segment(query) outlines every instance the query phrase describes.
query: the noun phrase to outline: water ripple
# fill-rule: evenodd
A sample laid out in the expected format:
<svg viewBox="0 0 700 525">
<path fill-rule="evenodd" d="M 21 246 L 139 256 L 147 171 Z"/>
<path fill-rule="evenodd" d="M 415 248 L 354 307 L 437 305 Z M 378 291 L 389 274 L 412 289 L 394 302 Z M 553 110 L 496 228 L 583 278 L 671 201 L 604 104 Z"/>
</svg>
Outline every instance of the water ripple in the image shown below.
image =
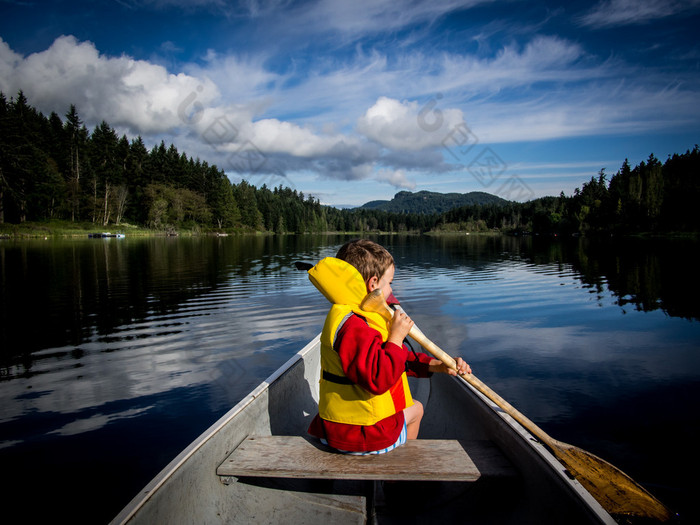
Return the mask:
<svg viewBox="0 0 700 525">
<path fill-rule="evenodd" d="M 38 448 L 70 459 L 72 468 L 83 460 L 85 473 L 95 471 L 83 452 L 105 453 L 119 462 L 143 462 L 153 472 L 164 443 L 178 451 L 321 330 L 328 305 L 304 274 L 293 269 L 293 261 L 315 262 L 334 253 L 346 239 L 282 236 L 261 238 L 151 240 L 122 245 L 119 255 L 95 249 L 96 244 L 58 243 L 47 264 L 44 252 L 4 253 L 5 275 L 22 275 L 28 259 L 36 272 L 31 279 L 3 280 L 3 335 L 0 419 L 0 452 L 8 463 L 31 464 Z M 459 239 L 392 236 L 384 240 L 398 262 L 393 291 L 422 330 L 446 351 L 467 357 L 478 375 L 540 424 L 556 425 L 576 437 L 619 427 L 616 436 L 647 434 L 624 430 L 635 425 L 630 403 L 651 391 L 690 392 L 681 397 L 645 406 L 644 421 L 669 421 L 668 411 L 686 419 L 697 413 L 700 323 L 693 321 L 693 277 L 697 272 L 685 272 L 691 284 L 674 291 L 668 280 L 682 256 L 672 257 L 671 271 L 645 274 L 618 252 L 605 273 L 576 250 L 555 242 L 535 251 L 523 241 L 506 238 Z M 64 443 L 73 443 L 75 455 L 56 453 Z M 26 326 L 19 312 L 31 312 L 34 324 Z M 673 438 L 680 436 L 684 427 L 675 425 Z M 140 447 L 129 445 L 137 435 Z M 671 317 L 675 307 L 684 314 Z"/>
</svg>

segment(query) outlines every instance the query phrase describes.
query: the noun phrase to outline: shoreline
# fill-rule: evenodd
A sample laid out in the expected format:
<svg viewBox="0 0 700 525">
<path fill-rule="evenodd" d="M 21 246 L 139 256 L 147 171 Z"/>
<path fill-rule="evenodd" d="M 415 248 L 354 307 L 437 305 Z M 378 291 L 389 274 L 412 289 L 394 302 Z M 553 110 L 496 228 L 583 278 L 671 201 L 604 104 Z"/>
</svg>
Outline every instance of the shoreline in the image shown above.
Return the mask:
<svg viewBox="0 0 700 525">
<path fill-rule="evenodd" d="M 700 239 L 700 232 L 644 232 L 622 233 L 570 234 L 499 231 L 437 230 L 421 231 L 415 230 L 399 232 L 391 231 L 340 231 L 306 232 L 301 233 L 291 232 L 278 233 L 269 231 L 255 231 L 243 228 L 236 228 L 216 230 L 203 230 L 197 227 L 190 229 L 175 229 L 155 230 L 126 223 L 118 225 L 113 224 L 101 227 L 86 223 L 73 223 L 61 221 L 48 223 L 31 222 L 20 224 L 0 223 L 0 240 L 37 240 L 87 238 L 95 234 L 98 239 L 101 234 L 109 232 L 112 237 L 122 233 L 125 237 L 178 237 L 215 236 L 221 237 L 234 236 L 319 235 L 336 235 L 359 236 L 369 235 L 398 236 L 404 235 L 413 236 L 455 237 L 460 236 L 500 236 L 541 237 L 567 239 L 574 238 L 604 239 L 617 238 L 661 239 L 679 239 L 696 240 Z"/>
</svg>

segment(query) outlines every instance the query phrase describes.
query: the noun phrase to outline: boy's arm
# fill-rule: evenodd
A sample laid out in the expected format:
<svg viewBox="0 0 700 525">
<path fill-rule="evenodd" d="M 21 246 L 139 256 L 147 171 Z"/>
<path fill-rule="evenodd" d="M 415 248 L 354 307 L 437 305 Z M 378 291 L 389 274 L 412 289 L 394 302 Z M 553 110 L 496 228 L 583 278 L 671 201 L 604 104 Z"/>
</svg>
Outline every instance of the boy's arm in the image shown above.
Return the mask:
<svg viewBox="0 0 700 525">
<path fill-rule="evenodd" d="M 405 364 L 405 370 L 409 376 L 424 378 L 431 376 L 433 372 L 430 368 L 433 358 L 425 353 L 419 352 L 415 352 L 412 347 L 407 353 L 407 360 Z"/>
<path fill-rule="evenodd" d="M 438 359 L 432 359 L 430 363 L 430 371 L 433 372 L 446 373 L 455 376 L 459 374 L 471 374 L 472 372 L 469 364 L 464 361 L 460 356 L 456 360 L 456 364 L 458 372 L 448 367 Z"/>
<path fill-rule="evenodd" d="M 380 333 L 369 327 L 363 319 L 356 315 L 352 315 L 342 326 L 335 341 L 334 348 L 338 352 L 345 375 L 352 381 L 373 394 L 380 394 L 385 392 L 394 385 L 404 371 L 409 352 L 402 347 L 389 342 L 383 344 Z"/>
</svg>

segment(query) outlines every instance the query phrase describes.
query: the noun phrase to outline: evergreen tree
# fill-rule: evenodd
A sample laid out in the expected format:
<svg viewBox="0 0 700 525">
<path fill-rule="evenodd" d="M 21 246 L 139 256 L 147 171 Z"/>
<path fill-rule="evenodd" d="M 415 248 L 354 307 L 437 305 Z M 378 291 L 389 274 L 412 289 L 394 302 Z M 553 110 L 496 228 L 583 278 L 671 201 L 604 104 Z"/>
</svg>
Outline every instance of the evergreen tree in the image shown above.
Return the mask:
<svg viewBox="0 0 700 525">
<path fill-rule="evenodd" d="M 2 183 L 2 193 L 4 198 L 3 213 L 10 222 L 24 222 L 40 210 L 41 192 L 44 188 L 42 184 L 47 175 L 47 158 L 41 133 L 43 116 L 31 107 L 21 90 L 16 101 L 11 100 L 6 109 L 6 115 L 2 122 L 3 152 Z"/>
<path fill-rule="evenodd" d="M 150 178 L 149 173 L 150 167 L 149 154 L 141 136 L 138 137 L 130 142 L 129 152 L 126 161 L 125 175 L 126 189 L 128 196 L 128 200 L 126 203 L 125 215 L 135 222 L 141 224 L 145 224 L 147 220 L 146 212 L 143 205 L 143 201 L 145 194 L 145 188 L 148 184 Z"/>
<path fill-rule="evenodd" d="M 81 179 L 85 155 L 88 132 L 78 115 L 75 105 L 71 105 L 64 124 L 64 130 L 66 139 L 68 146 L 66 150 L 69 169 L 65 174 L 71 221 L 80 220 L 80 216 L 82 195 Z"/>
<path fill-rule="evenodd" d="M 233 185 L 224 172 L 200 159 L 195 160 L 162 141 L 149 151 L 141 138 L 119 137 L 106 121 L 101 123 L 90 134 L 72 104 L 63 121 L 55 112 L 47 118 L 30 105 L 22 90 L 10 101 L 0 92 L 0 223 L 50 219 L 89 220 L 101 225 L 126 219 L 158 228 L 193 227 L 239 228 L 280 233 L 334 231 L 393 231 L 397 232 L 439 230 L 563 233 L 580 233 L 698 231 L 700 220 L 693 210 L 700 197 L 700 153 L 698 146 L 684 154 L 674 154 L 663 165 L 653 154 L 632 169 L 627 159 L 608 183 L 604 169 L 577 189 L 572 196 L 545 197 L 524 203 L 509 202 L 495 197 L 440 213 L 433 211 L 444 205 L 438 194 L 399 192 L 400 201 L 412 203 L 405 209 L 386 211 L 374 207 L 346 210 L 325 207 L 313 196 L 280 186 L 271 190 L 265 185 L 258 189 L 246 181 Z M 444 202 L 462 202 L 460 194 L 447 195 Z"/>
<path fill-rule="evenodd" d="M 92 192 L 92 222 L 107 226 L 110 220 L 117 187 L 121 184 L 122 175 L 121 171 L 123 164 L 117 158 L 119 142 L 117 133 L 104 121 L 96 127 L 89 140 L 90 152 L 90 184 Z"/>
<path fill-rule="evenodd" d="M 7 143 L 7 133 L 9 126 L 9 110 L 6 98 L 2 92 L 0 92 L 0 224 L 5 223 L 5 196 L 6 192 L 9 188 L 9 184 L 5 175 L 8 171 L 9 167 L 9 146 Z"/>
<path fill-rule="evenodd" d="M 243 180 L 234 188 L 234 197 L 239 206 L 241 217 L 241 223 L 250 229 L 258 231 L 263 229 L 263 220 L 262 215 L 258 209 L 255 189 L 247 181 Z"/>
<path fill-rule="evenodd" d="M 210 167 L 209 171 L 217 176 L 212 176 L 211 191 L 207 194 L 209 195 L 208 204 L 212 210 L 212 214 L 215 224 L 219 228 L 229 228 L 234 227 L 241 222 L 241 213 L 235 198 L 232 185 L 225 173 L 219 171 L 214 167 Z"/>
</svg>

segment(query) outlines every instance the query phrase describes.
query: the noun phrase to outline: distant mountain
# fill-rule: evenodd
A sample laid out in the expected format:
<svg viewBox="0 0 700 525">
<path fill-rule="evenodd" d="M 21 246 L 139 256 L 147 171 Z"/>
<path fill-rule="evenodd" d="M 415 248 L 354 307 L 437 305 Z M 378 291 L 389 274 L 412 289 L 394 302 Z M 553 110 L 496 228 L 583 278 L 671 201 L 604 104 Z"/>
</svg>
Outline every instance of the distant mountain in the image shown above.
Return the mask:
<svg viewBox="0 0 700 525">
<path fill-rule="evenodd" d="M 470 205 L 504 204 L 509 201 L 485 192 L 451 193 L 446 194 L 426 191 L 413 192 L 401 191 L 396 194 L 391 201 L 377 200 L 368 202 L 359 207 L 363 209 L 370 209 L 401 213 L 442 213 L 458 207 Z"/>
</svg>

